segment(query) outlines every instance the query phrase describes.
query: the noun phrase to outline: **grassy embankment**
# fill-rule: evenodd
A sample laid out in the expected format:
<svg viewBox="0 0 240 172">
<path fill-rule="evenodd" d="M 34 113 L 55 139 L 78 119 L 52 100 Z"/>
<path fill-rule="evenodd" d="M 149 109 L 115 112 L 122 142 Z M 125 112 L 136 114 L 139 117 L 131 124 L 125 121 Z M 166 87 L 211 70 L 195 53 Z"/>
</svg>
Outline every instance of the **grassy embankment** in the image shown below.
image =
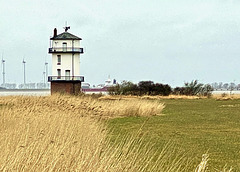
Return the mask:
<svg viewBox="0 0 240 172">
<path fill-rule="evenodd" d="M 201 160 L 204 153 L 208 152 L 210 158 L 208 166 L 211 171 L 216 168 L 220 170 L 224 169 L 224 165 L 232 166 L 235 170 L 239 170 L 239 141 L 240 121 L 238 113 L 240 109 L 240 100 L 218 101 L 211 99 L 188 100 L 184 99 L 180 100 L 141 100 L 134 98 L 130 98 L 130 100 L 97 100 L 86 97 L 82 98 L 67 96 L 53 96 L 49 97 L 0 97 L 0 150 L 1 154 L 0 161 L 0 171 L 6 170 L 33 171 L 51 171 L 64 170 L 71 171 L 75 170 L 82 171 L 174 171 L 194 171 Z M 161 113 L 164 107 L 162 103 L 166 105 L 162 116 Z"/>
<path fill-rule="evenodd" d="M 141 125 L 145 122 L 144 126 L 140 129 L 145 138 L 155 144 L 155 149 L 162 147 L 165 143 L 170 141 L 174 143 L 176 148 L 181 152 L 185 152 L 187 156 L 192 158 L 192 166 L 197 166 L 202 155 L 207 152 L 209 156 L 208 167 L 210 171 L 215 171 L 223 170 L 226 164 L 229 170 L 231 166 L 236 171 L 240 171 L 240 99 L 227 100 L 205 99 L 165 99 L 159 101 L 165 103 L 166 107 L 163 111 L 164 116 L 155 116 L 148 118 L 140 117 L 138 118 L 134 117 L 109 120 L 109 126 L 113 127 L 117 136 L 120 130 L 122 136 L 126 133 L 131 133 L 138 132 Z"/>
</svg>

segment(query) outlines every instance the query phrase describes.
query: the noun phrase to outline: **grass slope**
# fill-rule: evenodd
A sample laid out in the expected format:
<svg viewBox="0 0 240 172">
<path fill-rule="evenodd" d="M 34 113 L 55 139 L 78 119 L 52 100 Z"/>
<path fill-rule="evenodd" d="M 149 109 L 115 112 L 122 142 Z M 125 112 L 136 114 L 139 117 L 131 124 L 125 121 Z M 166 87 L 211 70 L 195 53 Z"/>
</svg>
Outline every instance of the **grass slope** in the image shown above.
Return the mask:
<svg viewBox="0 0 240 172">
<path fill-rule="evenodd" d="M 192 158 L 192 162 L 193 170 L 199 163 L 204 153 L 208 152 L 210 159 L 208 163 L 209 171 L 222 170 L 226 164 L 229 167 L 233 167 L 234 171 L 240 171 L 240 100 L 236 100 L 218 101 L 214 99 L 205 99 L 191 100 L 181 99 L 179 100 L 161 100 L 166 106 L 163 112 L 164 116 L 156 116 L 147 118 L 145 117 L 133 117 L 113 119 L 109 121 L 109 127 L 113 127 L 113 135 L 118 135 L 132 134 L 136 132 L 141 128 L 141 132 L 145 139 L 149 140 L 155 145 L 155 149 L 159 149 L 168 142 L 172 142 L 179 151 L 184 152 L 188 157 Z"/>
</svg>

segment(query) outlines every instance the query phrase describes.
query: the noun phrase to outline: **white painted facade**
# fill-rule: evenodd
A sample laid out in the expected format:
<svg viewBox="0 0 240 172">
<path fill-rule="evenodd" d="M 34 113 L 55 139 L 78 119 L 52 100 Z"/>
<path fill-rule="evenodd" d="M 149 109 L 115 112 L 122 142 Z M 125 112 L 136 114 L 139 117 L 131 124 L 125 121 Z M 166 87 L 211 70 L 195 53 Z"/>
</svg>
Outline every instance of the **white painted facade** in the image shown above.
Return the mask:
<svg viewBox="0 0 240 172">
<path fill-rule="evenodd" d="M 62 71 L 61 72 L 61 76 L 79 76 L 80 74 L 80 53 L 65 52 L 61 52 L 65 49 L 68 51 L 75 48 L 80 48 L 80 40 L 51 40 L 53 41 L 51 43 L 53 51 L 55 48 L 57 51 L 56 53 L 52 53 L 52 76 L 59 76 L 59 74 L 58 70 Z M 60 58 L 60 63 L 59 60 L 59 56 Z M 69 71 L 69 75 L 68 73 Z"/>
<path fill-rule="evenodd" d="M 58 76 L 58 69 L 62 70 L 61 71 L 61 76 L 65 76 L 66 71 L 69 71 L 71 77 L 72 76 L 79 76 L 80 74 L 80 56 L 81 55 L 77 54 L 72 55 L 71 53 L 54 53 L 56 54 L 52 54 L 52 76 Z M 58 55 L 62 56 L 61 57 L 61 61 L 59 64 L 58 59 Z M 74 73 L 72 73 L 72 70 L 74 70 Z M 73 62 L 71 61 L 74 60 Z"/>
</svg>

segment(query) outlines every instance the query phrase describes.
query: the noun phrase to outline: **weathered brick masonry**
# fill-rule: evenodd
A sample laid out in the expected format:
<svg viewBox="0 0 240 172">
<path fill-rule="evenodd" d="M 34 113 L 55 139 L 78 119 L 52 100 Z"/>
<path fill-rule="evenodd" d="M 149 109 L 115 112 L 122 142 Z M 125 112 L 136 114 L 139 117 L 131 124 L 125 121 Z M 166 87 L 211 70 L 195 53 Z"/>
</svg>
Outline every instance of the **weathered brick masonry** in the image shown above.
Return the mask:
<svg viewBox="0 0 240 172">
<path fill-rule="evenodd" d="M 81 82 L 73 82 L 65 81 L 59 82 L 60 81 L 56 82 L 51 82 L 51 94 L 56 93 L 61 93 L 76 94 L 80 94 L 81 92 Z"/>
</svg>

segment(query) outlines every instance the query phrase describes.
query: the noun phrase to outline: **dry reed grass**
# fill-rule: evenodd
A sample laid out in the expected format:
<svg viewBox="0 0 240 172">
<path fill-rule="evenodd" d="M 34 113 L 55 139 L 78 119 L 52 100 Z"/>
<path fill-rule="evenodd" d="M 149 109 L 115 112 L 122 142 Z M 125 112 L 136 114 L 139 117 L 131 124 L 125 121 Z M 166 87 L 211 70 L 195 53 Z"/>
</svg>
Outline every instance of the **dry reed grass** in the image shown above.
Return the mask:
<svg viewBox="0 0 240 172">
<path fill-rule="evenodd" d="M 114 95 L 115 96 L 108 95 L 107 96 L 103 96 L 98 99 L 105 100 L 135 100 L 139 99 L 144 100 L 156 100 L 173 99 L 187 99 L 191 100 L 198 99 L 205 99 L 210 98 L 206 96 L 194 96 L 178 95 L 160 96 L 126 96 L 122 95 L 118 96 Z M 218 100 L 227 100 L 240 99 L 240 95 L 238 94 L 230 94 L 232 95 L 227 94 L 223 96 L 224 95 L 218 94 L 213 94 L 211 97 L 212 98 Z"/>
<path fill-rule="evenodd" d="M 205 172 L 209 171 L 208 168 L 209 155 L 207 153 L 202 155 L 202 160 L 195 170 L 195 172 Z M 215 169 L 215 171 L 224 172 L 231 172 L 234 170 L 231 168 L 227 168 L 226 166 L 221 170 Z"/>
<path fill-rule="evenodd" d="M 65 171 L 63 170 L 72 171 L 77 169 L 83 171 L 94 167 L 100 160 L 95 154 L 100 154 L 102 143 L 104 140 L 106 134 L 103 127 L 97 122 L 88 118 L 82 118 L 76 115 L 71 115 L 64 113 L 54 112 L 37 115 L 29 111 L 26 113 L 20 111 L 16 111 L 14 106 L 14 109 L 4 108 L 1 113 L 1 119 L 0 123 L 1 127 L 0 138 L 0 149 L 1 153 L 0 164 L 0 171 Z M 101 169 L 101 166 L 97 168 Z"/>
<path fill-rule="evenodd" d="M 202 156 L 202 160 L 198 166 L 195 170 L 195 172 L 206 172 L 208 169 L 207 163 L 209 159 L 209 155 L 207 154 L 203 154 Z"/>
<path fill-rule="evenodd" d="M 191 99 L 189 100 L 196 99 L 204 99 L 208 97 L 200 96 L 194 96 L 178 95 L 161 96 L 146 96 L 148 95 L 144 96 L 126 96 L 122 95 L 118 96 L 119 95 L 110 96 L 112 95 L 106 95 L 108 96 L 103 96 L 98 99 L 105 100 L 134 100 L 138 99 L 143 100 L 154 100 L 171 99 Z"/>
<path fill-rule="evenodd" d="M 165 105 L 156 101 L 140 100 L 135 99 L 125 100 L 120 100 L 120 99 L 112 101 L 113 100 L 107 100 L 97 99 L 90 97 L 83 97 L 85 96 L 80 97 L 67 95 L 62 96 L 57 94 L 52 96 L 46 97 L 26 97 L 22 96 L 8 97 L 0 97 L 0 104 L 11 106 L 14 106 L 19 112 L 21 111 L 25 113 L 32 112 L 35 114 L 40 114 L 54 111 L 60 113 L 62 112 L 70 114 L 77 114 L 81 116 L 86 116 L 90 117 L 95 116 L 106 118 L 112 117 L 129 116 L 143 116 L 160 115 Z"/>
<path fill-rule="evenodd" d="M 215 98 L 217 100 L 227 100 L 240 99 L 240 95 L 238 94 L 230 94 L 232 95 L 226 94 L 216 94 L 211 97 Z"/>
</svg>

